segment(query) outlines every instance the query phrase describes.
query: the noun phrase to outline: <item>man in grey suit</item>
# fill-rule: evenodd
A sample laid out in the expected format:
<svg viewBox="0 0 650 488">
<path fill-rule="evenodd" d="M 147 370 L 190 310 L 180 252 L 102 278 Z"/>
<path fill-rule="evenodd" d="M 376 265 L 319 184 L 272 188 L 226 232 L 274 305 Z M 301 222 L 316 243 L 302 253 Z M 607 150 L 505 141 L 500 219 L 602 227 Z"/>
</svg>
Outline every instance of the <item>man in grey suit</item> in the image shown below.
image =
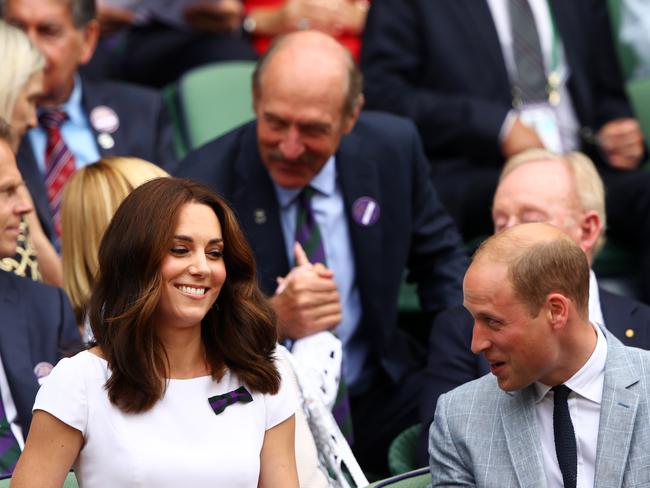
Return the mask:
<svg viewBox="0 0 650 488">
<path fill-rule="evenodd" d="M 583 251 L 560 230 L 548 224 L 520 224 L 495 235 L 483 243 L 476 253 L 464 279 L 464 304 L 474 318 L 471 351 L 485 355 L 492 374 L 463 385 L 440 397 L 430 432 L 429 449 L 433 486 L 521 487 L 632 486 L 649 486 L 650 411 L 647 370 L 650 366 L 650 352 L 623 346 L 613 335 L 588 322 L 589 266 Z"/>
</svg>

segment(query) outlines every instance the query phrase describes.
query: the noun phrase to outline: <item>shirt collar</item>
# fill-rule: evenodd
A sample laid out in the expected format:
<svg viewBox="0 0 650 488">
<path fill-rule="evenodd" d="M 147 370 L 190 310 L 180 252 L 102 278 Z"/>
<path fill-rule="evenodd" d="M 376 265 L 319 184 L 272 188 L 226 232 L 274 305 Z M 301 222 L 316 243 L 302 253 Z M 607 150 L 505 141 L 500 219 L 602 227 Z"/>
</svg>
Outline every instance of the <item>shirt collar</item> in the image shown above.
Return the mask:
<svg viewBox="0 0 650 488">
<path fill-rule="evenodd" d="M 598 284 L 595 273 L 591 269 L 590 271 L 589 298 L 588 304 L 589 310 L 589 317 L 590 321 L 602 326 L 606 327 L 600 301 Z"/>
<path fill-rule="evenodd" d="M 596 347 L 587 361 L 569 380 L 564 383 L 568 387 L 577 394 L 595 403 L 600 404 L 602 399 L 602 392 L 604 380 L 604 375 L 607 352 L 607 342 L 603 332 L 599 326 L 592 323 L 597 335 L 597 340 Z M 538 404 L 546 395 L 550 391 L 551 387 L 538 381 L 534 383 L 536 396 L 535 400 Z"/>
<path fill-rule="evenodd" d="M 85 116 L 82 107 L 82 98 L 83 92 L 81 80 L 78 74 L 75 74 L 73 88 L 71 93 L 67 100 L 57 108 L 67 113 L 68 121 L 75 125 L 85 125 Z"/>
<path fill-rule="evenodd" d="M 336 170 L 335 157 L 333 154 L 326 162 L 317 175 L 310 181 L 309 185 L 311 186 L 321 194 L 328 196 L 332 195 L 335 191 L 336 179 Z M 280 207 L 283 209 L 291 205 L 303 188 L 293 189 L 285 188 L 274 182 L 273 182 Z"/>
</svg>

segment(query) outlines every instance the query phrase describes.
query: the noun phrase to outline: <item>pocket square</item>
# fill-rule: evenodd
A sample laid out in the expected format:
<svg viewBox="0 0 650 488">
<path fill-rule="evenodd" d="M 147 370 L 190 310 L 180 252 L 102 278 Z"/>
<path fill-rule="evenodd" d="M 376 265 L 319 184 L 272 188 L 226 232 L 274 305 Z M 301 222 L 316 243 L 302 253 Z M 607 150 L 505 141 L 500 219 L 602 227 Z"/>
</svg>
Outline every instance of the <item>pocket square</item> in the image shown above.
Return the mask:
<svg viewBox="0 0 650 488">
<path fill-rule="evenodd" d="M 253 401 L 252 395 L 249 392 L 243 385 L 235 390 L 219 395 L 212 396 L 208 400 L 211 407 L 217 415 L 223 412 L 228 406 L 238 402 L 249 403 Z"/>
</svg>

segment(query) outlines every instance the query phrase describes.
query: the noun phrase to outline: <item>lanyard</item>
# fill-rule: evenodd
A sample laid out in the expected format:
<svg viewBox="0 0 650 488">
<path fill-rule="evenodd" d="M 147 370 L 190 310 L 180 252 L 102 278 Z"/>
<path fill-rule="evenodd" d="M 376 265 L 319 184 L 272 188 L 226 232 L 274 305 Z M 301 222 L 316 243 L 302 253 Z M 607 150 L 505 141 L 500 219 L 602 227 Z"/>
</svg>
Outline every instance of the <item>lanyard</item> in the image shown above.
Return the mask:
<svg viewBox="0 0 650 488">
<path fill-rule="evenodd" d="M 559 51 L 560 39 L 555 17 L 551 8 L 550 2 L 547 1 L 552 32 L 551 39 L 551 52 L 548 78 L 547 79 L 548 100 L 551 105 L 557 106 L 560 101 L 559 89 L 562 81 L 559 72 Z"/>
</svg>

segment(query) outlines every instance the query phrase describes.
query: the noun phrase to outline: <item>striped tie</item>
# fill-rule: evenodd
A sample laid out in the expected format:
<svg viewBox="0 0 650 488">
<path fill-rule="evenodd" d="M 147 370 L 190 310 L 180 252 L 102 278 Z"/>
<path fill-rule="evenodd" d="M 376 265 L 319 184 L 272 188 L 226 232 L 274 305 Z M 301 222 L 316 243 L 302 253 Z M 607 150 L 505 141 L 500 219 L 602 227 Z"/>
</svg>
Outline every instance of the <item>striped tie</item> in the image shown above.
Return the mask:
<svg viewBox="0 0 650 488">
<path fill-rule="evenodd" d="M 300 243 L 311 263 L 321 263 L 326 265 L 326 258 L 321 233 L 315 218 L 312 208 L 311 202 L 315 191 L 311 186 L 307 186 L 302 191 L 297 198 L 298 208 L 296 226 L 295 242 Z"/>
<path fill-rule="evenodd" d="M 47 141 L 45 155 L 46 177 L 46 185 L 49 203 L 53 218 L 56 234 L 60 238 L 61 232 L 60 208 L 64 185 L 75 170 L 75 159 L 61 136 L 60 126 L 67 118 L 67 114 L 59 110 L 46 109 L 39 115 L 39 123 L 47 132 Z"/>
<path fill-rule="evenodd" d="M 10 475 L 13 471 L 20 456 L 21 451 L 17 441 L 10 428 L 10 425 L 7 419 L 3 402 L 0 399 L 0 476 Z"/>
<path fill-rule="evenodd" d="M 522 102 L 539 102 L 547 99 L 546 85 L 547 86 L 544 62 L 538 33 L 534 17 L 528 0 L 509 0 L 508 5 L 511 26 L 513 55 L 517 71 L 516 88 L 520 89 L 520 94 Z"/>
<path fill-rule="evenodd" d="M 327 266 L 325 251 L 321 233 L 315 218 L 312 206 L 312 198 L 316 191 L 312 186 L 307 186 L 302 190 L 297 199 L 298 206 L 295 241 L 301 244 L 308 258 L 311 263 L 321 263 Z M 332 411 L 334 417 L 347 441 L 351 444 L 353 440 L 352 421 L 347 385 L 344 379 L 345 360 L 343 359 L 338 392 Z"/>
</svg>

